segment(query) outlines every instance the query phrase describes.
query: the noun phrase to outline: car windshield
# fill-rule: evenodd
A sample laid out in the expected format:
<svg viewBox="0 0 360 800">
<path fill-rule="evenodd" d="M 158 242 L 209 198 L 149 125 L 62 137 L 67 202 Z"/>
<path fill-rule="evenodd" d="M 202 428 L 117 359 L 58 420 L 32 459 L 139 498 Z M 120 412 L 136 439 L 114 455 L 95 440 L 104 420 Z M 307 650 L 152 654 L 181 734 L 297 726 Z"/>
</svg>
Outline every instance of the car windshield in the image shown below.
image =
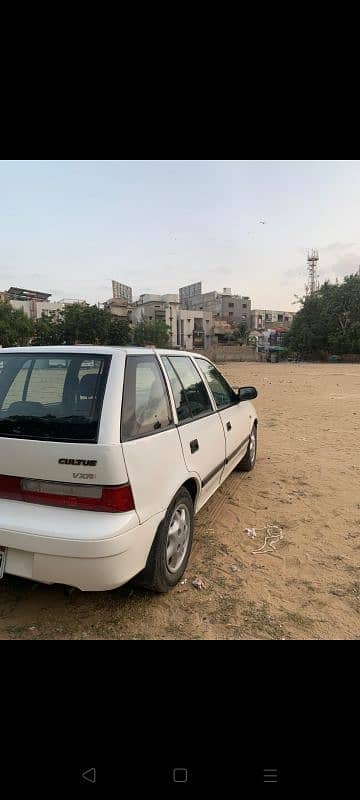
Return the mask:
<svg viewBox="0 0 360 800">
<path fill-rule="evenodd" d="M 86 354 L 46 355 L 36 352 L 28 354 L 15 354 L 3 355 L 0 360 L 0 437 L 71 441 L 96 442 L 110 356 L 98 356 L 90 357 Z"/>
</svg>

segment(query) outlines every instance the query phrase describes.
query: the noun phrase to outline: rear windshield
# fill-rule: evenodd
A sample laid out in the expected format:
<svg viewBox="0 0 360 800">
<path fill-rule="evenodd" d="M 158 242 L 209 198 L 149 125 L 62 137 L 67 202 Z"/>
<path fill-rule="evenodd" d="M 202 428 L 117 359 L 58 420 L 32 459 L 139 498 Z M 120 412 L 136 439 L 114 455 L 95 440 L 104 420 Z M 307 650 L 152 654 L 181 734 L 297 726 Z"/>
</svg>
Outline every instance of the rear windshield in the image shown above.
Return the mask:
<svg viewBox="0 0 360 800">
<path fill-rule="evenodd" d="M 52 355 L 33 354 L 22 354 L 0 355 L 0 436 L 4 437 L 62 441 L 77 441 L 95 443 L 97 439 L 102 403 L 111 356 L 94 356 L 69 354 L 63 356 L 58 354 Z"/>
</svg>

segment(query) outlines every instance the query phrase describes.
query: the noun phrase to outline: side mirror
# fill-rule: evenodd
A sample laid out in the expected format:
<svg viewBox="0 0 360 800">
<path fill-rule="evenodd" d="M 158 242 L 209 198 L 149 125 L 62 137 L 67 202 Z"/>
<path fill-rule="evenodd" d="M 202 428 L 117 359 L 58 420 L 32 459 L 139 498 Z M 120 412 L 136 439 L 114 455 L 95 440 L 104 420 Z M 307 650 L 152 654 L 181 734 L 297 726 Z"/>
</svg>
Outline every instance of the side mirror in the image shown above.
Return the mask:
<svg viewBox="0 0 360 800">
<path fill-rule="evenodd" d="M 238 402 L 248 401 L 251 400 L 255 399 L 258 395 L 257 391 L 255 387 L 244 387 L 239 389 L 238 394 Z"/>
</svg>

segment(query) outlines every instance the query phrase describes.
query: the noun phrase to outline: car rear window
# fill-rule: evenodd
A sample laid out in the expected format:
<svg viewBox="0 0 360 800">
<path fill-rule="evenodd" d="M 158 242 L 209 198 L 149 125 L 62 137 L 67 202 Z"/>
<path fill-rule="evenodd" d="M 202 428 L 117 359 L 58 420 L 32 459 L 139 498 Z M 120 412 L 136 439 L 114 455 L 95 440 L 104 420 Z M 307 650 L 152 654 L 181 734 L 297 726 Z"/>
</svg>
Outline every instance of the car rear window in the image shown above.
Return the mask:
<svg viewBox="0 0 360 800">
<path fill-rule="evenodd" d="M 4 437 L 62 441 L 96 442 L 104 393 L 111 356 L 89 356 L 85 354 L 48 355 L 34 354 L 10 354 L 1 356 L 0 373 L 0 436 Z"/>
</svg>

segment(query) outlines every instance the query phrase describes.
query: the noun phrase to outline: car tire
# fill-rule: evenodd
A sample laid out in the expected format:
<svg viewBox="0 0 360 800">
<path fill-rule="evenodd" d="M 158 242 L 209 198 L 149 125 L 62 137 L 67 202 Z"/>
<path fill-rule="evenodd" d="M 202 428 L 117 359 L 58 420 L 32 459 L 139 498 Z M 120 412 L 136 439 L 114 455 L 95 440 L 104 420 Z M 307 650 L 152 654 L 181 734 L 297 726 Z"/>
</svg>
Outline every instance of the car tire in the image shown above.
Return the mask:
<svg viewBox="0 0 360 800">
<path fill-rule="evenodd" d="M 165 593 L 178 584 L 186 569 L 191 550 L 194 526 L 194 507 L 192 499 L 187 489 L 183 487 L 176 495 L 169 507 L 164 518 L 159 527 L 152 546 L 145 569 L 136 578 L 137 583 L 147 589 L 160 593 Z"/>
<path fill-rule="evenodd" d="M 239 464 L 237 468 L 239 471 L 248 472 L 253 470 L 255 466 L 256 461 L 257 449 L 257 427 L 255 423 L 250 434 L 249 442 L 246 454 Z"/>
</svg>

